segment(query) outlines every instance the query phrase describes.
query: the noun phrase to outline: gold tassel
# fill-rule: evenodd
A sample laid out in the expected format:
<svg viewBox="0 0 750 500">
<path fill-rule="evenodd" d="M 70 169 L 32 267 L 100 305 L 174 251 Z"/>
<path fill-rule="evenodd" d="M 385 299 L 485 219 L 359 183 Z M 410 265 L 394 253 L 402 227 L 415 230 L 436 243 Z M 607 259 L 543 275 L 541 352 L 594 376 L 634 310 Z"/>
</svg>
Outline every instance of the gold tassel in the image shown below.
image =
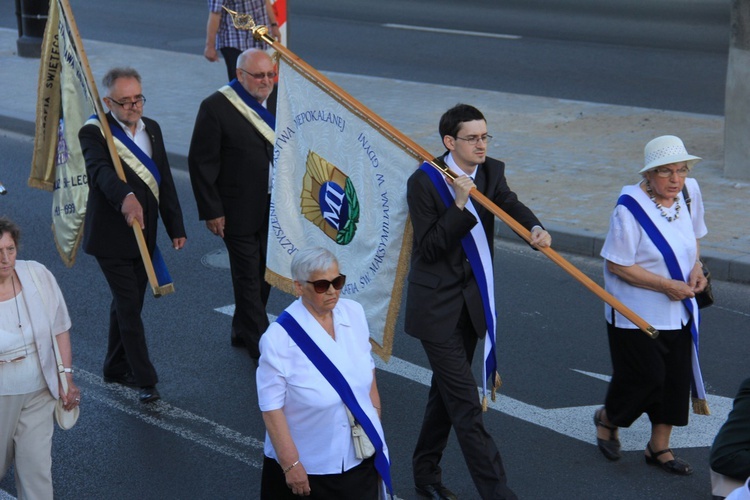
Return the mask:
<svg viewBox="0 0 750 500">
<path fill-rule="evenodd" d="M 497 390 L 501 387 L 502 383 L 502 382 L 501 378 L 498 372 L 496 370 L 495 375 L 495 377 L 493 385 L 491 392 L 491 398 L 494 403 L 496 400 L 496 394 Z"/>
<path fill-rule="evenodd" d="M 693 412 L 698 415 L 710 415 L 711 413 L 706 399 L 692 398 Z"/>
<path fill-rule="evenodd" d="M 487 397 L 488 396 L 484 395 L 482 401 L 482 410 L 483 412 L 487 412 L 488 410 L 488 402 Z"/>
</svg>

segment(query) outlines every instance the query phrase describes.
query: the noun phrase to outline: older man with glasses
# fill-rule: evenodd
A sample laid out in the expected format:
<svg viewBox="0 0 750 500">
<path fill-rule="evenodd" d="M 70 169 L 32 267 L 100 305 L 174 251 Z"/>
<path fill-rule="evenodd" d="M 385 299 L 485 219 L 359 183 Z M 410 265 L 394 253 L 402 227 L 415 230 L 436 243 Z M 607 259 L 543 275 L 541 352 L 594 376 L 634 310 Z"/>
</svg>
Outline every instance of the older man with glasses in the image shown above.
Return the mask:
<svg viewBox="0 0 750 500">
<path fill-rule="evenodd" d="M 248 49 L 238 56 L 236 78 L 202 101 L 195 123 L 188 159 L 191 180 L 200 220 L 204 220 L 209 231 L 223 239 L 228 252 L 235 299 L 235 308 L 231 332 L 231 345 L 245 347 L 256 362 L 260 355 L 258 344 L 261 335 L 269 325 L 265 308 L 271 287 L 264 281 L 270 198 L 270 181 L 274 139 L 276 96 L 274 64 L 269 55 L 258 49 Z"/>
<path fill-rule="evenodd" d="M 89 189 L 84 229 L 83 247 L 86 252 L 96 257 L 112 293 L 110 312 L 108 348 L 103 367 L 104 381 L 140 387 L 139 400 L 146 403 L 161 399 L 156 387 L 158 380 L 155 368 L 150 360 L 141 315 L 148 278 L 132 226 L 137 223 L 144 231 L 145 241 L 151 255 L 156 251 L 157 221 L 160 215 L 175 249 L 180 250 L 187 241 L 181 209 L 168 161 L 161 130 L 156 121 L 143 117 L 144 97 L 139 73 L 131 68 L 112 68 L 101 81 L 107 93 L 103 100 L 109 109 L 107 117 L 126 178 L 125 182 L 118 177 L 98 120 L 93 118 L 79 131 L 79 138 L 87 169 Z"/>
</svg>

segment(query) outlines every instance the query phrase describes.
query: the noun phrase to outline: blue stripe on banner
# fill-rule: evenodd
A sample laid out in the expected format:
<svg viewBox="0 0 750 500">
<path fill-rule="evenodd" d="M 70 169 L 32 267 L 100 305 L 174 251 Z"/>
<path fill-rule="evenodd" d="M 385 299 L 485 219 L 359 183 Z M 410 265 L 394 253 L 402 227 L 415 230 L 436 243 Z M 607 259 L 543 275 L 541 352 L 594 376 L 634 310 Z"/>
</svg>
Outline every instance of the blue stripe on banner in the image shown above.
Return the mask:
<svg viewBox="0 0 750 500">
<path fill-rule="evenodd" d="M 488 287 L 482 265 L 480 256 L 474 240 L 469 233 L 462 240 L 462 245 L 471 266 L 479 288 L 482 299 L 484 312 L 487 328 L 487 334 L 491 343 L 490 351 L 485 359 L 485 382 L 494 376 L 497 369 L 495 329 L 495 318 L 492 317 L 491 308 L 487 291 Z M 438 171 L 428 163 L 424 162 L 420 167 L 430 178 L 446 206 L 450 206 L 454 201 L 452 196 L 446 185 L 442 174 L 438 173 Z M 490 385 L 494 384 L 494 380 L 490 380 Z"/>
<path fill-rule="evenodd" d="M 118 124 L 115 124 L 110 127 L 112 135 L 122 142 L 150 172 L 155 178 L 157 185 L 160 185 L 161 179 L 161 175 L 156 164 L 141 148 L 136 145 L 134 141 L 129 138 L 126 133 Z"/>
<path fill-rule="evenodd" d="M 393 495 L 393 491 L 390 473 L 390 464 L 383 450 L 383 443 L 376 429 L 357 401 L 349 384 L 341 373 L 309 336 L 299 324 L 288 312 L 284 310 L 275 321 L 283 327 L 292 339 L 311 361 L 336 391 L 355 418 L 361 425 L 372 442 L 376 450 L 375 465 L 391 496 Z"/>
<path fill-rule="evenodd" d="M 275 116 L 245 90 L 236 78 L 227 84 L 232 88 L 243 101 L 247 105 L 252 109 L 268 124 L 271 129 L 275 130 Z"/>
<path fill-rule="evenodd" d="M 170 284 L 173 282 L 164 260 L 162 254 L 158 246 L 155 246 L 152 258 L 152 262 L 155 272 L 158 283 L 160 287 Z"/>
</svg>

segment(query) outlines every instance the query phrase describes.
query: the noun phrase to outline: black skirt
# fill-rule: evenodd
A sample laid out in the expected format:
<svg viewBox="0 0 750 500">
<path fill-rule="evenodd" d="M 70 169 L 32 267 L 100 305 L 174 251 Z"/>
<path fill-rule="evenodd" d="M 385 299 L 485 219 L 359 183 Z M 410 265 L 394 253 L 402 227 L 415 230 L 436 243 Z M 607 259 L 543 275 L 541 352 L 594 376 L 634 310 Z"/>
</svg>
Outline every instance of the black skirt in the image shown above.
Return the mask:
<svg viewBox="0 0 750 500">
<path fill-rule="evenodd" d="M 317 499 L 358 500 L 377 500 L 380 479 L 376 469 L 374 456 L 364 460 L 358 465 L 349 470 L 338 474 L 318 475 L 308 475 L 311 491 L 310 496 L 302 497 L 293 494 L 291 489 L 287 485 L 283 470 L 276 460 L 264 456 L 261 484 L 260 500 L 298 500 L 302 498 L 313 500 Z"/>
<path fill-rule="evenodd" d="M 684 427 L 688 422 L 692 371 L 691 358 L 692 340 L 689 323 L 678 330 L 661 330 L 657 339 L 652 339 L 639 330 L 618 328 L 608 323 L 607 327 L 613 373 L 605 401 L 607 416 L 611 423 L 619 427 L 628 427 L 645 412 L 653 424 L 664 424 Z"/>
</svg>

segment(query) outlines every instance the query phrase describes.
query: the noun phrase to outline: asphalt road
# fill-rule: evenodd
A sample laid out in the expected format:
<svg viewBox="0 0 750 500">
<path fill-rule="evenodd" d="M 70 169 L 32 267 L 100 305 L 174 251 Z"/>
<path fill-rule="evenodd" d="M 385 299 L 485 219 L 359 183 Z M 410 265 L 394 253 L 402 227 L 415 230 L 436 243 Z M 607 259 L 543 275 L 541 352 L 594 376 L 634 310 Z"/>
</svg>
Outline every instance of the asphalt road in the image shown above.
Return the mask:
<svg viewBox="0 0 750 500">
<path fill-rule="evenodd" d="M 107 287 L 94 260 L 81 252 L 74 267 L 66 269 L 57 256 L 49 229 L 51 196 L 25 186 L 32 147 L 30 138 L 0 133 L 0 169 L 8 194 L 0 198 L 0 212 L 13 217 L 23 229 L 20 257 L 44 262 L 59 280 L 72 315 L 75 377 L 83 392 L 82 415 L 74 430 L 55 433 L 53 459 L 57 499 L 257 498 L 264 429 L 256 402 L 253 364 L 245 352 L 229 346 L 230 317 L 215 310 L 233 303 L 229 272 L 204 265 L 205 257 L 223 246 L 199 224 L 184 165 L 173 165 L 189 234 L 187 247 L 179 253 L 169 250 L 161 227 L 165 256 L 177 289 L 176 294 L 146 301 L 144 318 L 151 352 L 160 375 L 163 401 L 151 407 L 138 404 L 135 391 L 102 383 L 101 372 L 109 299 Z M 499 360 L 504 382 L 499 402 L 484 417 L 503 454 L 510 482 L 521 498 L 536 498 L 704 499 L 709 497 L 707 446 L 722 420 L 719 406 L 714 417 L 696 417 L 679 437 L 678 454 L 695 465 L 696 473 L 691 478 L 676 478 L 644 465 L 640 454 L 647 438 L 644 429 L 634 428 L 621 433 L 626 457 L 615 465 L 604 460 L 594 446 L 591 414 L 603 398 L 607 384 L 592 374 L 607 376 L 610 370 L 601 303 L 540 254 L 519 243 L 503 241 L 496 246 L 500 349 Z M 410 459 L 428 389 L 422 382 L 430 375 L 419 343 L 403 334 L 399 325 L 391 363 L 379 366 L 378 379 L 384 405 L 384 424 L 392 456 L 394 485 L 399 498 L 414 498 L 411 482 Z M 704 373 L 710 394 L 731 398 L 747 373 L 745 332 L 750 314 L 750 287 L 719 282 L 715 284 L 719 304 L 705 312 L 702 352 Z M 444 460 L 444 480 L 463 498 L 477 498 L 456 442 L 452 438 Z M 569 255 L 570 261 L 595 280 L 600 280 L 600 261 Z M 293 299 L 274 290 L 268 313 L 277 314 Z M 0 481 L 0 497 L 16 494 L 11 476 Z"/>
<path fill-rule="evenodd" d="M 378 1 L 354 0 L 289 0 L 289 47 L 317 69 L 541 96 L 718 115 L 723 115 L 728 43 L 730 35 L 730 2 L 720 0 L 515 0 L 511 1 L 475 0 L 456 2 L 445 0 Z M 83 38 L 199 54 L 203 52 L 206 19 L 205 2 L 178 0 L 112 2 L 70 0 Z M 16 28 L 13 2 L 0 2 L 0 27 Z M 176 85 L 190 74 L 186 73 L 170 76 Z"/>
<path fill-rule="evenodd" d="M 59 279 L 72 314 L 76 378 L 84 393 L 81 421 L 71 432 L 56 431 L 53 456 L 58 499 L 201 498 L 256 498 L 259 486 L 263 424 L 256 403 L 253 366 L 245 352 L 228 346 L 230 318 L 215 309 L 233 304 L 228 270 L 204 266 L 205 257 L 223 247 L 198 221 L 184 165 L 173 165 L 190 238 L 184 252 L 170 251 L 162 229 L 162 244 L 177 290 L 174 295 L 146 301 L 144 319 L 164 401 L 148 409 L 136 402 L 136 392 L 102 383 L 101 370 L 109 295 L 95 261 L 81 252 L 73 269 L 63 267 L 49 233 L 51 195 L 25 187 L 32 150 L 30 139 L 0 133 L 0 178 L 10 193 L 0 198 L 0 213 L 16 218 L 24 232 L 20 257 L 43 261 Z M 513 92 L 722 115 L 729 5 L 711 1 L 543 2 L 440 1 L 380 2 L 325 0 L 306 2 L 291 0 L 290 47 L 318 69 L 460 85 Z M 521 498 L 709 499 L 706 443 L 721 418 L 695 416 L 676 449 L 697 471 L 691 478 L 675 478 L 642 464 L 643 428 L 624 431 L 625 458 L 617 464 L 605 462 L 593 443 L 592 411 L 603 399 L 610 367 L 601 303 L 542 256 L 515 242 L 499 242 L 496 251 L 501 373 L 505 382 L 498 406 L 486 414 L 486 423 L 502 451 L 511 485 Z M 110 2 L 71 0 L 83 37 L 197 53 L 202 51 L 205 23 L 204 3 L 185 0 Z M 392 455 L 394 484 L 399 498 L 412 498 L 410 459 L 428 389 L 422 382 L 427 364 L 419 344 L 398 328 L 393 360 L 377 373 L 385 410 L 384 423 Z M 745 339 L 750 311 L 750 286 L 716 282 L 718 305 L 706 311 L 702 339 L 703 371 L 710 394 L 731 398 L 748 371 Z M 451 441 L 444 462 L 445 482 L 463 498 L 477 497 L 455 441 Z M 521 36 L 513 39 L 390 28 L 388 24 Z M 569 260 L 595 280 L 602 279 L 599 260 L 570 256 Z M 277 315 L 292 299 L 274 290 L 268 312 Z M 15 27 L 11 2 L 0 2 L 0 26 Z M 11 476 L 0 481 L 0 496 L 16 493 Z M 170 75 L 178 85 L 185 75 Z"/>
</svg>

